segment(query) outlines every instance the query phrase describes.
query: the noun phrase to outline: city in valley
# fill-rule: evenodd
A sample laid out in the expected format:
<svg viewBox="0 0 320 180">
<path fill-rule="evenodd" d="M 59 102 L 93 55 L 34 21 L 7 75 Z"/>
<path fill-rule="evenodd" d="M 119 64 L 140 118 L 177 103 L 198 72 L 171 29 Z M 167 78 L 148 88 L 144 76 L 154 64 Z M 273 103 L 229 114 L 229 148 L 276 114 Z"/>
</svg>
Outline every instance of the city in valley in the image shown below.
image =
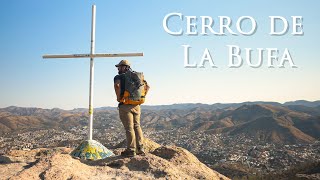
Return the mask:
<svg viewBox="0 0 320 180">
<path fill-rule="evenodd" d="M 194 154 L 198 159 L 211 168 L 229 177 L 234 178 L 255 175 L 259 176 L 285 173 L 293 169 L 309 164 L 319 163 L 320 155 L 319 127 L 320 123 L 320 105 L 301 105 L 297 101 L 283 104 L 272 102 L 240 103 L 228 104 L 181 104 L 158 106 L 143 106 L 143 111 L 141 119 L 144 136 L 162 145 L 172 145 L 182 147 Z M 1 121 L 0 154 L 4 154 L 13 149 L 27 150 L 44 147 L 52 148 L 59 147 L 70 147 L 75 148 L 82 140 L 86 139 L 88 130 L 87 123 L 88 116 L 86 109 L 76 109 L 69 111 L 58 109 L 22 108 L 14 106 L 0 109 Z M 115 147 L 126 138 L 116 108 L 107 107 L 94 109 L 94 125 L 93 138 L 111 149 Z"/>
</svg>

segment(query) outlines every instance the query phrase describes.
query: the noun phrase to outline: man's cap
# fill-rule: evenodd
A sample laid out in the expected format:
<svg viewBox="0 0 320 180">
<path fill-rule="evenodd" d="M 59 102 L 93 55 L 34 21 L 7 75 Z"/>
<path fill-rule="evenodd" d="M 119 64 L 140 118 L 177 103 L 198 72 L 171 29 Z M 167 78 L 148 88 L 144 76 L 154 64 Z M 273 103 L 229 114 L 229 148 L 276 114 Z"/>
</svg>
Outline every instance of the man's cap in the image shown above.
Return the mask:
<svg viewBox="0 0 320 180">
<path fill-rule="evenodd" d="M 123 66 L 130 66 L 130 62 L 127 60 L 122 60 L 117 64 L 115 65 L 116 67 Z"/>
</svg>

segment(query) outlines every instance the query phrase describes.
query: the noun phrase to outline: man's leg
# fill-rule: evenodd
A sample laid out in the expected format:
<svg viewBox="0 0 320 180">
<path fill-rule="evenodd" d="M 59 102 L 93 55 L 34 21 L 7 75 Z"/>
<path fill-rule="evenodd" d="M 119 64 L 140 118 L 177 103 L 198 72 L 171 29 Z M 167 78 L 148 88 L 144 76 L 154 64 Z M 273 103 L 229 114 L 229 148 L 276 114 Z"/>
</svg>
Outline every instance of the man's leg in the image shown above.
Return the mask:
<svg viewBox="0 0 320 180">
<path fill-rule="evenodd" d="M 136 144 L 138 151 L 141 150 L 143 150 L 143 142 L 144 142 L 142 130 L 140 124 L 140 118 L 141 112 L 140 105 L 138 105 L 134 107 L 131 111 L 133 115 L 134 133 L 135 131 L 136 140 Z"/>
<path fill-rule="evenodd" d="M 136 139 L 135 141 L 134 125 L 133 120 L 133 115 L 131 111 L 132 106 L 130 105 L 120 105 L 119 110 L 119 115 L 123 125 L 125 129 L 126 135 L 127 145 L 127 149 L 129 149 L 133 151 L 135 151 L 136 148 L 135 143 Z"/>
</svg>

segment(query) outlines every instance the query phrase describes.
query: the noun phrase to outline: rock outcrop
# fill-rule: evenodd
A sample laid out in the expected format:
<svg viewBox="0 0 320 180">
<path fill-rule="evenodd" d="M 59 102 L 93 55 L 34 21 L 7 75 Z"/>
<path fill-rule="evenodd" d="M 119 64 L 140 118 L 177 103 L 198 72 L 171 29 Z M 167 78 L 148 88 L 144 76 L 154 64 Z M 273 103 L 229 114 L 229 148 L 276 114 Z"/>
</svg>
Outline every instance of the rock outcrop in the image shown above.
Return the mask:
<svg viewBox="0 0 320 180">
<path fill-rule="evenodd" d="M 1 179 L 88 179 L 173 179 L 230 179 L 207 167 L 202 163 L 192 154 L 183 148 L 172 146 L 162 146 L 147 139 L 146 144 L 146 150 L 148 151 L 145 156 L 138 155 L 131 158 L 125 158 L 119 155 L 123 148 L 112 149 L 116 156 L 110 157 L 102 160 L 92 161 L 85 161 L 73 158 L 69 155 L 72 149 L 62 147 L 51 149 L 47 149 L 19 150 L 14 150 L 5 155 L 0 156 L 0 169 Z"/>
</svg>

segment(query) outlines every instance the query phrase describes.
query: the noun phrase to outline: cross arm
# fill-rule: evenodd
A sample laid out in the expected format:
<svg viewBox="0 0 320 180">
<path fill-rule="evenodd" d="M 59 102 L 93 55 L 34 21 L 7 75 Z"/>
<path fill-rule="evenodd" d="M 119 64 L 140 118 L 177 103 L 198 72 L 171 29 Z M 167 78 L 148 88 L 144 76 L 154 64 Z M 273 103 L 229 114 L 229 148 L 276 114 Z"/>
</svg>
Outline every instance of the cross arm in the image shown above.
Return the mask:
<svg viewBox="0 0 320 180">
<path fill-rule="evenodd" d="M 139 56 L 143 56 L 143 53 L 119 53 L 115 54 L 74 54 L 50 55 L 42 55 L 43 59 L 56 58 L 95 58 L 112 57 L 124 57 Z"/>
</svg>

